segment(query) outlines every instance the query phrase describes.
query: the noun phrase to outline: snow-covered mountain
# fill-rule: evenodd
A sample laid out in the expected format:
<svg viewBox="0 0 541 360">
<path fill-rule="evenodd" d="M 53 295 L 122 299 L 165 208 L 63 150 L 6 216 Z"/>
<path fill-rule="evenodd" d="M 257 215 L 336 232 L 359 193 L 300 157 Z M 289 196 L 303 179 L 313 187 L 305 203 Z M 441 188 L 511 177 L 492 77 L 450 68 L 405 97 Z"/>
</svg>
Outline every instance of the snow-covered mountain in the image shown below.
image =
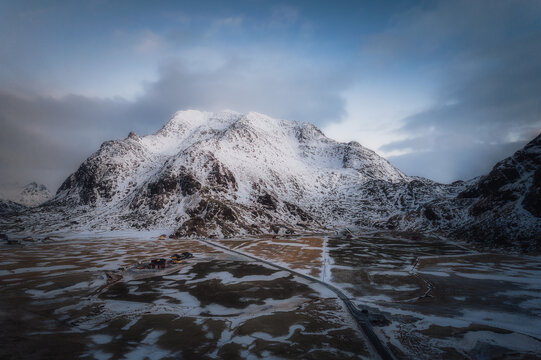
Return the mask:
<svg viewBox="0 0 541 360">
<path fill-rule="evenodd" d="M 480 224 L 501 224 L 507 242 L 518 239 L 513 229 L 524 225 L 530 230 L 518 233 L 528 236 L 538 234 L 533 228 L 539 225 L 539 137 L 523 151 L 497 165 L 488 177 L 450 184 L 441 184 L 422 178 L 407 176 L 384 159 L 356 142 L 340 143 L 328 138 L 312 124 L 275 119 L 258 113 L 243 114 L 230 111 L 215 113 L 190 110 L 177 112 L 165 126 L 154 134 L 141 137 L 131 132 L 124 140 L 107 141 L 71 175 L 63 183 L 52 200 L 37 208 L 24 212 L 24 223 L 33 231 L 64 228 L 81 229 L 168 228 L 182 236 L 191 236 L 278 233 L 307 230 L 328 230 L 346 226 L 439 232 L 459 237 L 479 235 L 476 231 L 484 231 Z"/>
<path fill-rule="evenodd" d="M 8 198 L 4 196 L 0 196 L 0 213 L 4 214 L 9 213 L 15 213 L 23 211 L 30 207 L 35 207 L 51 199 L 53 196 L 45 186 L 32 182 L 23 187 L 19 194 L 14 197 Z"/>
<path fill-rule="evenodd" d="M 53 196 L 50 192 L 45 185 L 39 184 L 35 182 L 31 182 L 24 187 L 16 198 L 12 200 L 27 207 L 34 207 L 39 205 L 51 199 Z"/>
<path fill-rule="evenodd" d="M 454 198 L 438 198 L 410 212 L 398 215 L 388 221 L 388 227 L 424 231 L 436 229 L 457 238 L 489 245 L 521 248 L 522 250 L 541 251 L 541 134 L 512 156 L 497 163 L 489 174 L 473 181 Z"/>
<path fill-rule="evenodd" d="M 351 193 L 352 187 L 376 180 L 388 183 L 411 182 L 409 178 L 380 156 L 356 143 L 339 143 L 324 136 L 317 128 L 310 124 L 275 119 L 256 113 L 180 111 L 163 128 L 154 134 L 142 137 L 132 133 L 124 140 L 106 142 L 62 184 L 51 204 L 56 207 L 69 206 L 92 214 L 84 222 L 96 227 L 110 226 L 155 227 L 162 226 L 179 227 L 180 233 L 186 235 L 215 233 L 224 235 L 284 231 L 306 227 L 320 229 L 333 224 L 343 224 L 345 220 L 340 210 L 344 207 L 339 197 Z"/>
</svg>

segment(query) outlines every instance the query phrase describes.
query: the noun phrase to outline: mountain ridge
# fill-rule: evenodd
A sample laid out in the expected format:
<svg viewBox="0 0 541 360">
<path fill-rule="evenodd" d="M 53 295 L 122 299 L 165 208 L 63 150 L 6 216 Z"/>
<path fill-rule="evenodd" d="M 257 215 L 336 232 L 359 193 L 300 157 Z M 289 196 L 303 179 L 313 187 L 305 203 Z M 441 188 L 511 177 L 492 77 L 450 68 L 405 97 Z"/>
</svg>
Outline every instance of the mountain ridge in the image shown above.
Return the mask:
<svg viewBox="0 0 541 360">
<path fill-rule="evenodd" d="M 228 111 L 215 113 L 192 110 L 178 111 L 158 132 L 143 137 L 131 132 L 125 139 L 107 141 L 64 181 L 53 198 L 41 207 L 45 216 L 27 210 L 26 217 L 46 228 L 100 229 L 145 228 L 167 227 L 175 230 L 179 236 L 230 236 L 246 234 L 285 233 L 304 231 L 324 231 L 347 226 L 397 230 L 438 232 L 460 237 L 460 224 L 466 224 L 474 215 L 469 212 L 475 201 L 465 195 L 477 186 L 481 189 L 485 178 L 443 185 L 425 178 L 407 176 L 383 158 L 356 142 L 340 143 L 327 137 L 312 124 L 271 118 L 263 114 Z M 523 176 L 534 179 L 535 168 Z M 538 207 L 534 195 L 529 206 Z M 538 166 L 534 155 L 531 166 Z M 530 147 L 537 149 L 540 145 L 535 143 Z"/>
</svg>

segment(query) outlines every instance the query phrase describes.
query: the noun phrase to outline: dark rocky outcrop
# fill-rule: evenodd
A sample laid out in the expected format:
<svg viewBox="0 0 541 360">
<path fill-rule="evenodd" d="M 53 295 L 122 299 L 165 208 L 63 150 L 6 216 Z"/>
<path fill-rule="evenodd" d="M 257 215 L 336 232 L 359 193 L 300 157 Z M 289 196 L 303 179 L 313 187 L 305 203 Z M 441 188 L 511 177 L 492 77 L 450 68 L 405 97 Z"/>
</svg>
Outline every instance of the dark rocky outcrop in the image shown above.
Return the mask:
<svg viewBox="0 0 541 360">
<path fill-rule="evenodd" d="M 233 174 L 227 167 L 216 160 L 213 164 L 212 168 L 207 177 L 207 181 L 209 186 L 218 191 L 224 192 L 233 191 L 237 191 L 238 187 L 236 180 Z"/>
<path fill-rule="evenodd" d="M 256 201 L 260 204 L 267 209 L 272 210 L 276 210 L 277 206 L 277 202 L 275 198 L 274 198 L 269 194 L 263 194 L 265 195 L 258 196 Z"/>
<path fill-rule="evenodd" d="M 192 195 L 198 192 L 202 188 L 201 184 L 192 174 L 187 172 L 185 168 L 183 168 L 184 171 L 180 174 L 178 180 L 182 195 L 185 196 Z"/>
<path fill-rule="evenodd" d="M 532 182 L 527 192 L 524 196 L 522 203 L 523 207 L 533 215 L 541 219 L 541 167 L 535 171 Z"/>
</svg>

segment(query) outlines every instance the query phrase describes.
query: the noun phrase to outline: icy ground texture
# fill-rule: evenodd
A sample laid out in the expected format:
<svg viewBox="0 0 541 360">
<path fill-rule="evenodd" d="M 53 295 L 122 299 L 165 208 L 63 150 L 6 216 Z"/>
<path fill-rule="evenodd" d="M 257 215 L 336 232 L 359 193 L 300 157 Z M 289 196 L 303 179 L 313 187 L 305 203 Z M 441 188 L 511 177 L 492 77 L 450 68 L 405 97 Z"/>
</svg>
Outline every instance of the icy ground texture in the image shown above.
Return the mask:
<svg viewBox="0 0 541 360">
<path fill-rule="evenodd" d="M 196 240 L 157 240 L 159 232 L 137 232 L 76 236 L 39 242 L 26 242 L 23 247 L 2 245 L 0 249 L 0 344 L 0 358 L 110 359 L 213 358 L 273 359 L 278 358 L 328 359 L 375 358 L 365 340 L 342 305 L 328 289 L 291 273 L 231 254 Z M 541 352 L 541 258 L 537 256 L 519 256 L 477 252 L 439 238 L 408 239 L 393 233 L 382 233 L 347 239 L 336 237 L 267 237 L 213 240 L 221 245 L 276 263 L 340 287 L 362 309 L 368 309 L 370 321 L 377 335 L 398 358 L 419 359 L 537 358 Z M 103 290 L 108 273 L 119 274 L 118 268 L 126 268 L 146 259 L 166 256 L 188 250 L 196 255 L 184 263 L 179 272 L 156 277 L 133 277 L 128 271 L 123 281 Z"/>
<path fill-rule="evenodd" d="M 347 240 L 339 237 L 224 240 L 216 241 L 232 249 L 260 257 L 319 278 L 340 288 L 361 308 L 369 309 L 369 318 L 377 334 L 399 359 L 454 359 L 535 358 L 541 354 L 541 258 L 537 256 L 514 256 L 495 253 L 483 253 L 464 248 L 458 244 L 437 238 L 424 238 L 408 239 L 393 233 L 382 233 Z"/>
<path fill-rule="evenodd" d="M 123 238 L 110 234 L 102 237 L 57 239 L 46 242 L 30 243 L 23 247 L 4 247 L 0 253 L 0 344 L 0 358 L 61 359 L 234 359 L 371 359 L 374 355 L 345 309 L 332 293 L 290 273 L 222 253 L 195 240 L 159 241 L 155 237 Z M 115 272 L 120 267 L 129 267 L 144 260 L 189 250 L 195 257 L 184 262 L 179 273 L 121 281 L 104 290 L 107 279 L 106 272 Z"/>
</svg>

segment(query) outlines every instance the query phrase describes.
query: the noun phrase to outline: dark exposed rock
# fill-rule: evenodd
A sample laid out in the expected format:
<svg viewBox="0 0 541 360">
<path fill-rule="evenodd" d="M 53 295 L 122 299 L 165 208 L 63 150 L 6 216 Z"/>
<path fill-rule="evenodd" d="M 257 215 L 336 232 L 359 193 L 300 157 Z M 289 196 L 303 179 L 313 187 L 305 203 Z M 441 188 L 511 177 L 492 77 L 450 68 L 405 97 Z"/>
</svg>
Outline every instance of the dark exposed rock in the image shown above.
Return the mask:
<svg viewBox="0 0 541 360">
<path fill-rule="evenodd" d="M 224 236 L 229 236 L 234 234 L 234 227 L 240 226 L 252 233 L 256 233 L 261 232 L 257 229 L 253 229 L 244 224 L 242 220 L 237 213 L 238 211 L 234 209 L 234 205 L 213 199 L 202 199 L 197 206 L 187 210 L 187 214 L 191 217 L 180 225 L 176 232 L 178 237 L 195 236 L 208 236 L 218 228 Z"/>
<path fill-rule="evenodd" d="M 178 195 L 187 196 L 193 195 L 200 191 L 202 187 L 200 182 L 184 167 L 182 167 L 179 174 L 167 171 L 163 173 L 160 178 L 147 184 L 145 189 L 137 194 L 131 202 L 131 209 L 138 209 L 146 204 L 150 210 L 158 210 L 162 209 L 174 198 L 178 198 Z"/>
<path fill-rule="evenodd" d="M 533 215 L 537 217 L 541 217 L 541 167 L 539 167 L 534 174 L 532 183 L 528 191 L 525 195 L 522 203 L 525 209 Z"/>
<path fill-rule="evenodd" d="M 164 177 L 155 182 L 151 183 L 147 185 L 149 191 L 149 195 L 152 196 L 167 194 L 172 193 L 176 191 L 179 185 L 179 180 L 177 176 L 172 175 Z"/>
<path fill-rule="evenodd" d="M 436 212 L 434 211 L 432 207 L 428 206 L 427 205 L 424 209 L 424 215 L 428 220 L 435 221 L 440 219 L 440 218 Z"/>
<path fill-rule="evenodd" d="M 297 216 L 303 221 L 309 221 L 313 220 L 313 217 L 298 206 L 290 203 L 288 202 L 284 202 L 284 204 L 286 208 L 289 212 L 295 216 Z"/>
<path fill-rule="evenodd" d="M 192 174 L 187 172 L 184 172 L 179 175 L 178 183 L 179 182 L 180 187 L 182 195 L 185 196 L 192 195 L 198 192 L 201 188 L 201 184 Z"/>
<path fill-rule="evenodd" d="M 298 129 L 296 134 L 296 138 L 301 142 L 303 142 L 311 140 L 319 137 L 323 137 L 324 135 L 319 129 L 311 124 L 303 124 L 303 126 Z"/>
<path fill-rule="evenodd" d="M 262 205 L 267 209 L 272 210 L 276 210 L 277 206 L 276 201 L 270 194 L 265 194 L 258 197 L 256 201 L 260 204 Z"/>
</svg>

